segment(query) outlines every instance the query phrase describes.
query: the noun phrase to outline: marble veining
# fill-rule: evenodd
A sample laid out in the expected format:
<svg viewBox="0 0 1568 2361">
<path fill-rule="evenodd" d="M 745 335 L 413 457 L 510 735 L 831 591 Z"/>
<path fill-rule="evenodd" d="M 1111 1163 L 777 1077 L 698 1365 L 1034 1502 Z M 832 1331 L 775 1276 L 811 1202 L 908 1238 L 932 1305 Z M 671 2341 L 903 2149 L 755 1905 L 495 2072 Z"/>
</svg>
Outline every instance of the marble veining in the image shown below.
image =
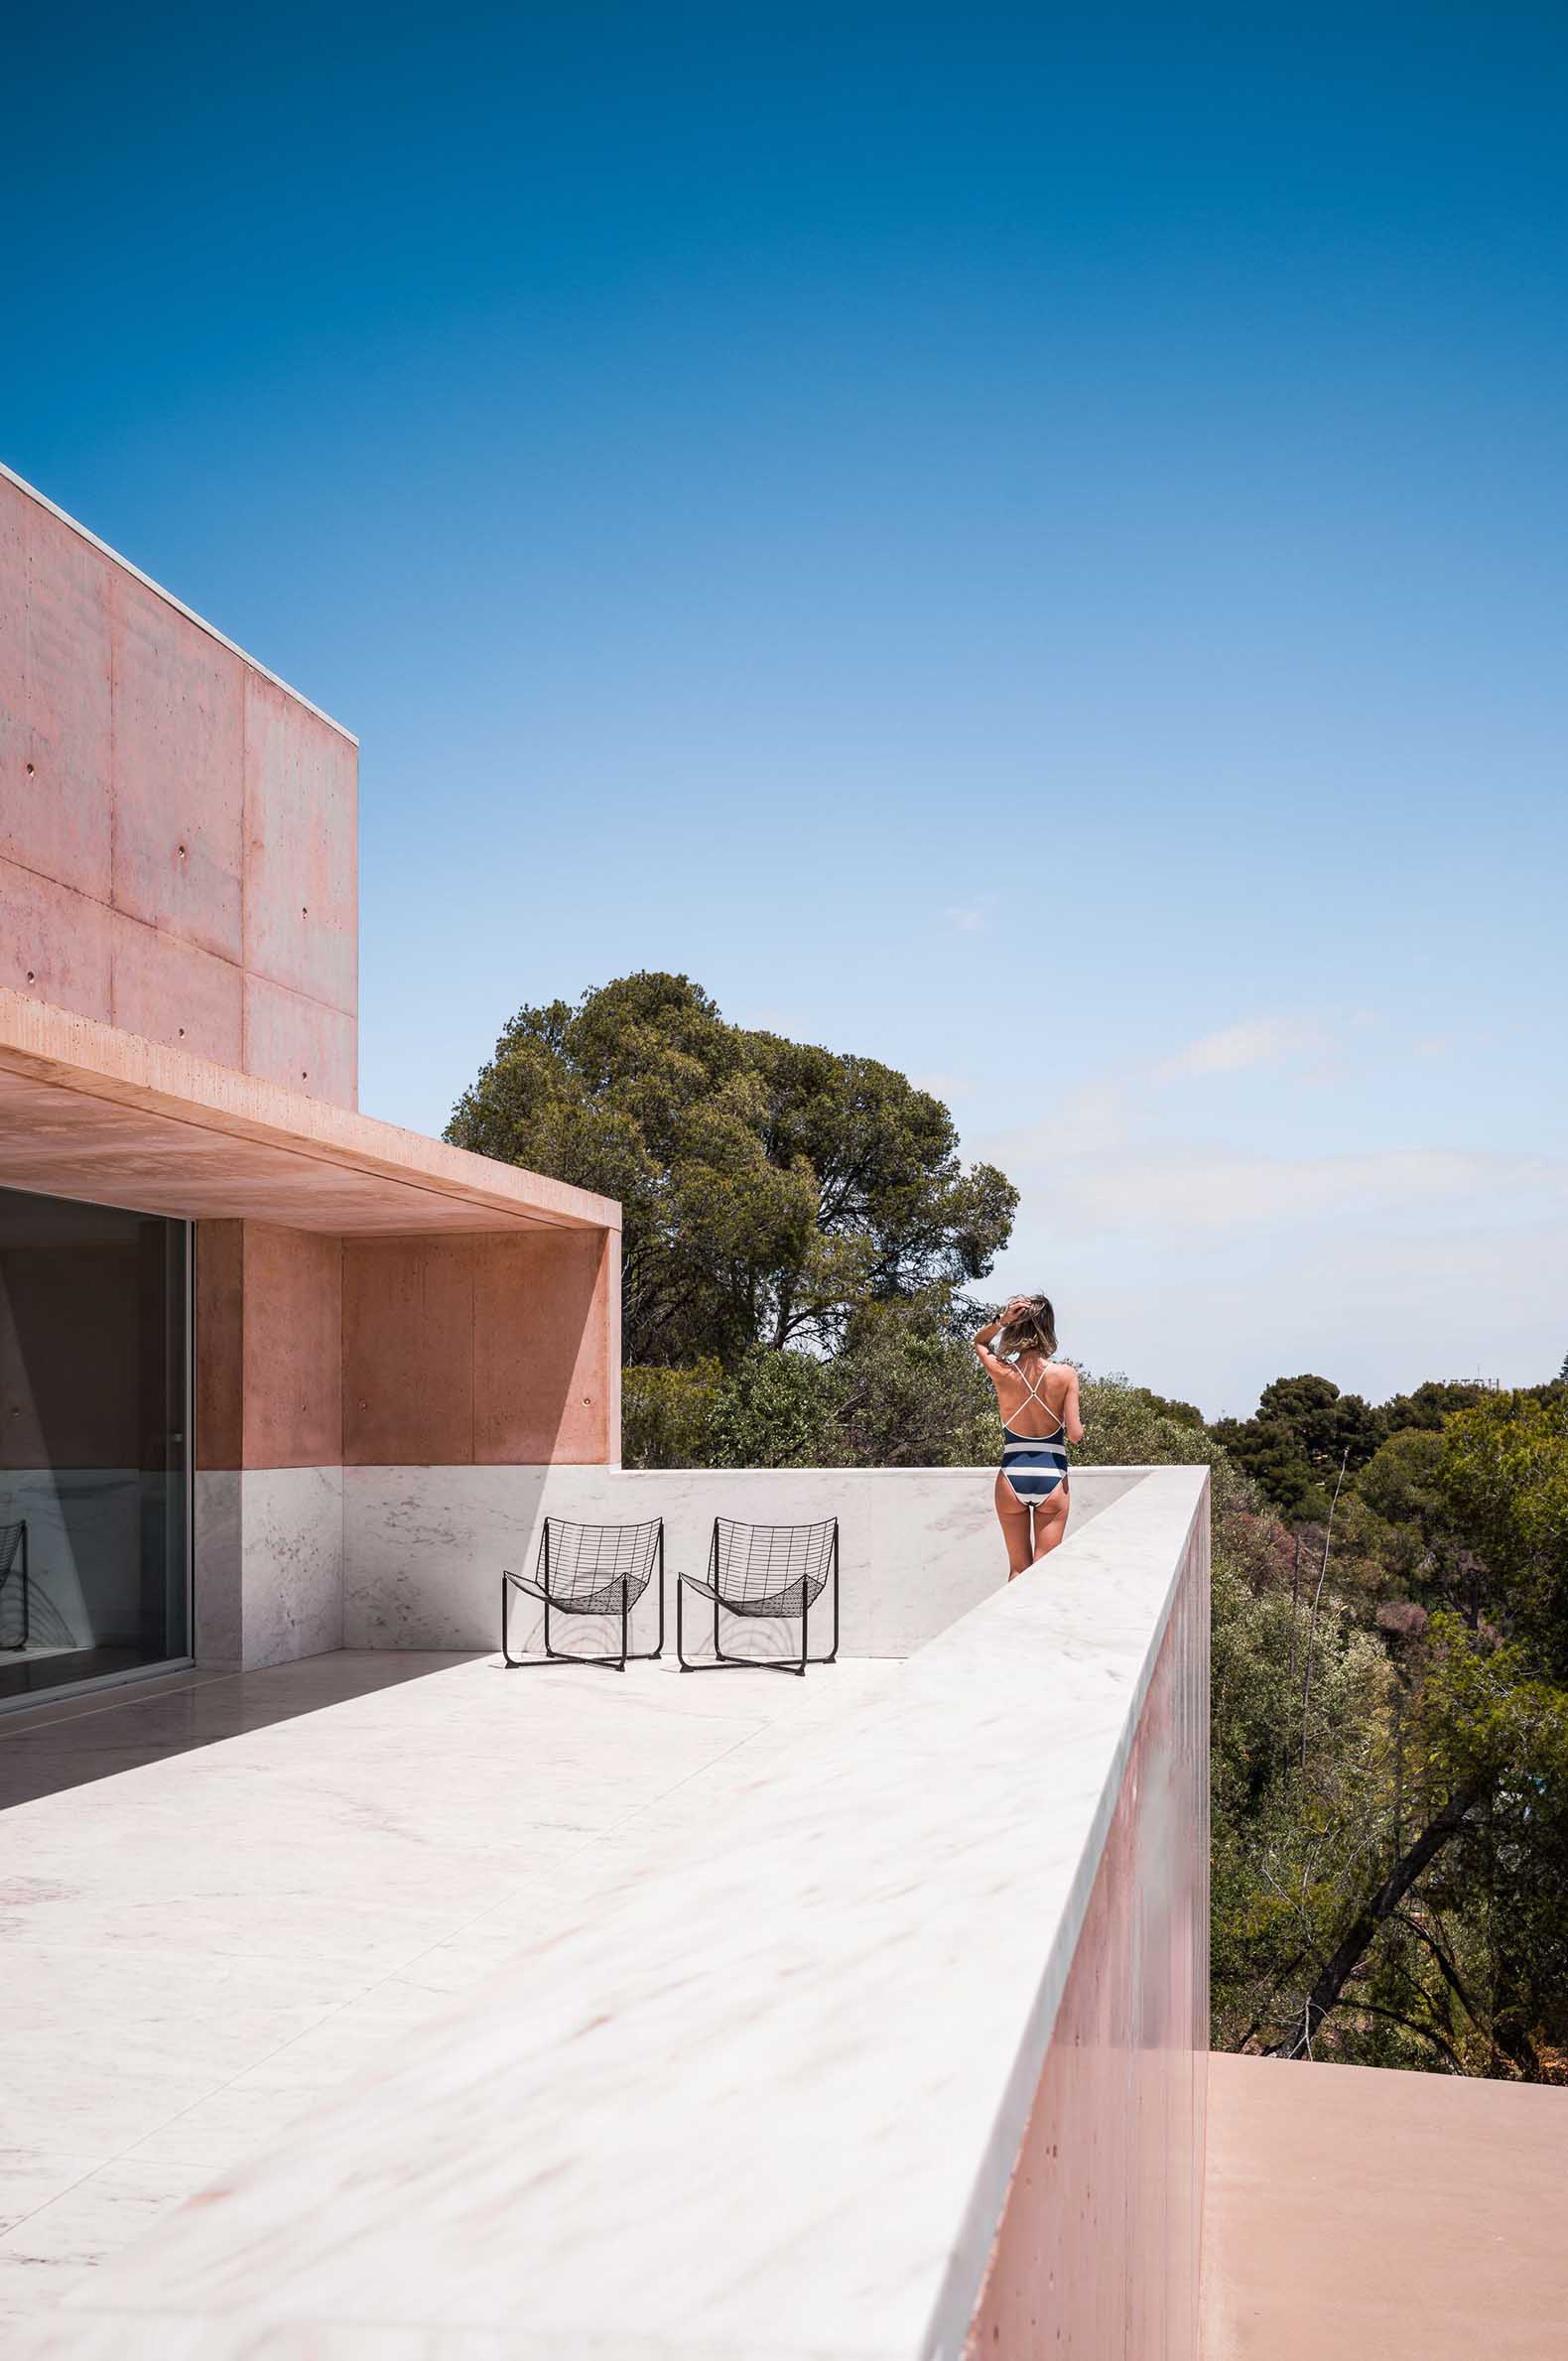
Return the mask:
<svg viewBox="0 0 1568 2361">
<path fill-rule="evenodd" d="M 245 1666 L 260 1668 L 336 1648 L 343 1643 L 343 1470 L 335 1466 L 247 1471 L 243 1477 L 242 1584 Z"/>
<path fill-rule="evenodd" d="M 193 1503 L 195 1655 L 208 1669 L 259 1669 L 335 1649 L 343 1644 L 343 1471 L 335 1466 L 196 1472 Z"/>
</svg>

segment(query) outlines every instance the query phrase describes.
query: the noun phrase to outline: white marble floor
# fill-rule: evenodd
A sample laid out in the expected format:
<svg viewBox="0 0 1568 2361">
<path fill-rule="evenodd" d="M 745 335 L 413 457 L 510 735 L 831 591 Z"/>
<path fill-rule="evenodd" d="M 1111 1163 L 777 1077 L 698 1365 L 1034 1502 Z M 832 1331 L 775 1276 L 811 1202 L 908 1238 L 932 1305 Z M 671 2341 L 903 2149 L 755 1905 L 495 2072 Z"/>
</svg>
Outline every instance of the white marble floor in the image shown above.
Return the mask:
<svg viewBox="0 0 1568 2361">
<path fill-rule="evenodd" d="M 0 2325 L 47 2310 L 69 2284 L 340 2082 L 396 2063 L 400 2037 L 557 1922 L 567 1926 L 650 1860 L 700 1843 L 706 1809 L 814 1718 L 831 1718 L 892 1679 L 894 1664 L 845 1660 L 800 1682 L 765 1672 L 679 1677 L 671 1664 L 505 1674 L 497 1658 L 346 1652 L 241 1676 L 191 1675 L 0 1718 L 0 1988 L 5 2035 L 0 2081 Z"/>
</svg>

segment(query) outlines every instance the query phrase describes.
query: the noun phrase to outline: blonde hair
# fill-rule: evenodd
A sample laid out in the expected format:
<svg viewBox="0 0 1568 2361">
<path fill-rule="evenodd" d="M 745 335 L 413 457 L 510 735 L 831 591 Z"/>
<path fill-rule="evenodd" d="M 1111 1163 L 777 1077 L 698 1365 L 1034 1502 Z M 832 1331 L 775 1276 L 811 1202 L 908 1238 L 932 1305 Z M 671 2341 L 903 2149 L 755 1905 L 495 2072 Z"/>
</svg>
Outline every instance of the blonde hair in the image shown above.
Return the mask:
<svg viewBox="0 0 1568 2361">
<path fill-rule="evenodd" d="M 1024 1307 L 1002 1333 L 998 1343 L 1004 1356 L 1013 1357 L 1027 1353 L 1037 1353 L 1048 1359 L 1055 1354 L 1057 1346 L 1055 1315 L 1050 1299 L 1042 1294 L 1024 1299 Z"/>
</svg>

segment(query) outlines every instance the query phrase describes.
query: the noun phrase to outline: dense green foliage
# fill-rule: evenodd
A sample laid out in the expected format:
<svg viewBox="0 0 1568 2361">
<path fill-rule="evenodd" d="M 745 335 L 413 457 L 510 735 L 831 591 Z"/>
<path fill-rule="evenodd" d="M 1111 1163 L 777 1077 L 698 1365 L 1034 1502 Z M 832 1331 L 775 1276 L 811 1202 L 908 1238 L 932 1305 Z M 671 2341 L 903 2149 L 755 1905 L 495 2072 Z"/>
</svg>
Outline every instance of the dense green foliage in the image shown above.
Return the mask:
<svg viewBox="0 0 1568 2361">
<path fill-rule="evenodd" d="M 1251 1508 L 1217 1501 L 1214 1623 L 1214 2002 L 1216 2042 L 1375 2063 L 1553 2079 L 1568 2078 L 1568 1929 L 1561 1904 L 1568 1852 L 1568 1394 L 1561 1383 L 1518 1394 L 1435 1383 L 1373 1409 L 1316 1377 L 1267 1387 L 1254 1420 L 1212 1430 L 1257 1487 Z"/>
<path fill-rule="evenodd" d="M 1327 1516 L 1338 1474 L 1357 1475 L 1391 1435 L 1410 1429 L 1439 1429 L 1447 1413 L 1480 1400 L 1486 1388 L 1466 1383 L 1427 1383 L 1374 1409 L 1359 1395 L 1345 1394 L 1327 1378 L 1306 1375 L 1275 1380 L 1262 1391 L 1257 1412 L 1248 1421 L 1221 1420 L 1212 1430 L 1280 1514 L 1292 1520 Z"/>
<path fill-rule="evenodd" d="M 628 1367 L 623 1376 L 623 1458 L 629 1466 L 892 1466 L 975 1465 L 994 1456 L 996 1428 L 993 1392 L 952 1308 L 928 1296 L 908 1302 L 865 1306 L 849 1320 L 841 1349 L 831 1357 L 754 1345 L 729 1372 L 714 1359 L 685 1371 Z"/>
<path fill-rule="evenodd" d="M 1518 1394 L 1437 1380 L 1376 1406 L 1313 1374 L 1275 1379 L 1250 1418 L 1206 1425 L 1199 1409 L 1113 1377 L 1084 1378 L 1082 1463 L 1209 1465 L 1213 1484 L 1213 2008 L 1216 2044 L 1459 2072 L 1568 2081 L 1568 1363 L 1562 1379 Z M 1016 1192 L 991 1166 L 963 1170 L 948 1110 L 886 1067 L 726 1025 L 708 996 L 684 978 L 639 974 L 567 1004 L 522 1009 L 455 1113 L 448 1137 L 621 1199 L 626 1220 L 623 1458 L 632 1467 L 991 1465 L 998 1437 L 993 1395 L 968 1341 L 989 1310 L 960 1292 L 986 1272 L 1010 1230 Z"/>
<path fill-rule="evenodd" d="M 983 1276 L 1010 1234 L 1017 1193 L 994 1166 L 961 1167 L 953 1118 L 940 1101 L 885 1065 L 726 1024 L 710 996 L 685 977 L 638 973 L 587 993 L 576 1006 L 523 1007 L 502 1032 L 494 1056 L 457 1106 L 446 1136 L 456 1144 L 617 1198 L 623 1207 L 623 1349 L 635 1366 L 685 1366 L 711 1356 L 732 1371 L 755 1346 L 832 1351 L 863 1307 L 944 1294 Z"/>
</svg>

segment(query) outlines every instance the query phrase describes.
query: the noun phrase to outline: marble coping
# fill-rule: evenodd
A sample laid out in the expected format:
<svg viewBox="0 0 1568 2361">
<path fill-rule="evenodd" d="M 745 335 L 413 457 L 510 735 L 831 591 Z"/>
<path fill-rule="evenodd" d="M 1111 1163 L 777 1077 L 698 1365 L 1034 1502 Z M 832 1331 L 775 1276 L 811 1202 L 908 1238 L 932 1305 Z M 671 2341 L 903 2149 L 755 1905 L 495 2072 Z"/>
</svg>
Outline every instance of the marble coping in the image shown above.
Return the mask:
<svg viewBox="0 0 1568 2361">
<path fill-rule="evenodd" d="M 569 2352 L 607 2361 L 903 2361 L 960 2355 L 1171 1607 L 1208 1517 L 1206 1470 L 1152 1470 L 1060 1548 L 1044 1571 L 992 1597 L 909 1659 L 876 1695 L 739 1768 L 723 1809 L 708 1807 L 686 1843 L 605 1902 L 555 1922 L 454 2010 L 81 2284 L 25 2352 L 106 2360 L 331 2361 L 540 2361 Z"/>
</svg>

